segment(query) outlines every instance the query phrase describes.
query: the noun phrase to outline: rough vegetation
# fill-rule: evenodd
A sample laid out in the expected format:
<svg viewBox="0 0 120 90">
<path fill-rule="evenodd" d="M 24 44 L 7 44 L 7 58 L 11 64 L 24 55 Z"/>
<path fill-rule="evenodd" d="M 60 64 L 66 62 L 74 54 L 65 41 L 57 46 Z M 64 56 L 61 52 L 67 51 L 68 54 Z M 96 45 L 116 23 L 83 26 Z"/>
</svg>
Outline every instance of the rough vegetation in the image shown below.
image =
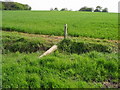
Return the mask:
<svg viewBox="0 0 120 90">
<path fill-rule="evenodd" d="M 87 40 L 85 41 L 81 41 L 77 40 L 79 41 L 72 39 L 74 40 L 70 39 L 64 39 L 64 40 L 60 42 L 59 46 L 59 50 L 60 49 L 63 51 L 70 53 L 75 53 L 79 54 L 88 52 L 92 51 L 103 52 L 109 53 L 114 52 L 118 52 L 118 45 L 117 44 L 113 44 L 106 42 L 107 43 L 103 42 L 105 43 L 99 41 L 97 42 L 91 42 L 93 41 L 89 42 Z"/>
<path fill-rule="evenodd" d="M 113 52 L 117 52 L 118 50 L 118 42 L 116 40 L 110 41 L 106 39 L 98 39 L 98 40 L 93 38 L 93 39 L 88 38 L 76 37 L 69 37 L 69 39 L 67 39 L 63 40 L 63 37 L 49 36 L 45 35 L 43 36 L 41 35 L 29 34 L 14 32 L 9 32 L 3 31 L 2 36 L 2 40 L 3 46 L 2 51 L 3 49 L 3 53 L 12 52 L 18 52 L 16 51 L 23 52 L 32 52 L 41 51 L 45 51 L 51 47 L 52 45 L 57 44 L 59 46 L 59 50 L 62 51 L 70 53 L 75 53 L 79 54 L 88 52 L 92 51 L 105 52 L 109 53 Z"/>
<path fill-rule="evenodd" d="M 3 88 L 99 88 L 106 87 L 101 83 L 108 82 L 109 82 L 116 85 L 117 87 L 118 79 L 118 58 L 117 54 L 112 54 L 114 53 L 109 54 L 105 54 L 96 52 L 92 52 L 85 54 L 78 55 L 76 54 L 66 55 L 68 54 L 62 54 L 58 52 L 56 52 L 51 55 L 38 59 L 38 57 L 39 53 L 34 53 L 28 54 L 16 52 L 17 53 L 10 53 L 3 55 Z M 108 86 L 109 88 L 112 86 Z"/>
<path fill-rule="evenodd" d="M 2 46 L 3 53 L 14 52 L 18 52 L 16 51 L 23 52 L 27 52 L 25 53 L 32 52 L 41 51 L 45 51 L 51 47 L 53 45 L 59 42 L 61 39 L 57 38 L 59 39 L 56 40 L 57 37 L 48 36 L 42 35 L 44 36 L 40 35 L 29 34 L 14 32 L 8 32 L 2 31 L 2 40 L 3 48 Z M 47 38 L 48 37 L 50 38 Z"/>
</svg>

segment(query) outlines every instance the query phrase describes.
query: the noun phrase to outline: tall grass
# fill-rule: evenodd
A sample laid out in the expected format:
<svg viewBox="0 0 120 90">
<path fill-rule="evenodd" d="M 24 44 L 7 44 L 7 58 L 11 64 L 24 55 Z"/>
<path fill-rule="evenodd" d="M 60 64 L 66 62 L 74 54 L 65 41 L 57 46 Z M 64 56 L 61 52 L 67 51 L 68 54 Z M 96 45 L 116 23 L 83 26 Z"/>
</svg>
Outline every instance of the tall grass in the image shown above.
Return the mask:
<svg viewBox="0 0 120 90">
<path fill-rule="evenodd" d="M 66 11 L 65 12 L 59 11 L 3 11 L 3 30 L 14 30 L 22 32 L 34 33 L 41 34 L 58 35 L 63 35 L 63 28 L 64 24 L 68 24 L 68 31 L 69 35 L 74 36 L 82 36 L 87 37 L 100 38 L 105 39 L 103 38 L 110 39 L 114 39 L 114 40 L 118 39 L 118 17 L 117 13 L 100 13 L 90 12 Z"/>
<path fill-rule="evenodd" d="M 29 34 L 14 32 L 9 32 L 3 31 L 2 37 L 3 47 L 1 48 L 3 51 L 3 53 L 6 53 L 10 51 L 11 52 L 18 52 L 16 51 L 23 52 L 34 52 L 47 50 L 52 46 L 55 44 L 57 44 L 60 51 L 62 50 L 62 52 L 65 51 L 63 52 L 67 51 L 69 53 L 76 53 L 81 54 L 79 53 L 84 53 L 92 51 L 107 52 L 118 52 L 118 43 L 113 42 L 109 42 L 109 41 L 104 39 L 102 40 L 96 40 L 94 39 L 92 40 L 88 38 L 87 39 L 78 37 L 73 37 L 70 39 L 63 40 L 61 39 L 55 39 L 58 37 L 50 36 L 48 37 L 50 38 L 39 36 L 41 35 Z"/>
<path fill-rule="evenodd" d="M 97 41 L 95 42 L 91 40 L 92 41 L 87 40 L 81 41 L 83 40 L 72 39 L 74 40 L 70 39 L 65 39 L 61 41 L 58 46 L 60 51 L 64 52 L 73 53 L 78 53 L 76 54 L 84 53 L 92 51 L 105 52 L 109 53 L 114 52 L 118 52 L 118 45 L 114 43 L 102 42 L 99 41 L 98 43 Z"/>
<path fill-rule="evenodd" d="M 49 39 L 45 37 L 40 37 L 39 35 L 39 37 L 36 35 L 35 35 L 31 34 L 33 35 L 21 33 L 15 32 L 9 32 L 4 31 L 0 32 L 2 33 L 2 41 L 1 39 L 2 43 L 2 46 L 1 51 L 2 49 L 2 53 L 13 52 L 18 52 L 16 51 L 23 52 L 27 52 L 25 53 L 34 52 L 40 51 L 38 52 L 43 51 L 49 49 L 50 47 L 56 43 L 56 41 L 52 41 Z M 60 40 L 57 40 L 58 43 Z"/>
<path fill-rule="evenodd" d="M 69 55 L 56 52 L 48 56 L 44 57 L 40 59 L 38 57 L 39 53 L 34 53 L 28 54 L 16 52 L 17 53 L 12 53 L 4 54 L 3 57 L 2 67 L 3 69 L 3 79 L 2 77 L 3 83 L 3 88 L 95 88 L 104 87 L 102 84 L 102 82 L 108 82 L 117 83 L 118 81 L 118 59 L 117 54 L 112 54 L 114 53 L 108 54 L 99 53 L 94 51 L 89 53 L 80 55 L 74 54 Z"/>
</svg>

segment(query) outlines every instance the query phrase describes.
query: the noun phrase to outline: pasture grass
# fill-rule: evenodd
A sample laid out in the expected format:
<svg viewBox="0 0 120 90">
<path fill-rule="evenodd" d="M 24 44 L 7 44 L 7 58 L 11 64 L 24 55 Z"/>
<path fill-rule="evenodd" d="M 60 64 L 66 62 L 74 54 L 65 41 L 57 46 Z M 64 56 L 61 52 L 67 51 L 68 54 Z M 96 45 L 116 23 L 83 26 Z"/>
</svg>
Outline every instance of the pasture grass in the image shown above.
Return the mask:
<svg viewBox="0 0 120 90">
<path fill-rule="evenodd" d="M 118 38 L 118 14 L 116 13 L 107 13 L 93 12 L 89 12 L 71 11 L 3 11 L 3 24 L 2 26 L 3 30 L 13 30 L 21 32 L 25 32 L 37 34 L 57 35 L 63 35 L 64 25 L 64 24 L 68 24 L 68 32 L 70 36 L 79 36 L 96 38 L 107 39 L 117 40 Z"/>
</svg>

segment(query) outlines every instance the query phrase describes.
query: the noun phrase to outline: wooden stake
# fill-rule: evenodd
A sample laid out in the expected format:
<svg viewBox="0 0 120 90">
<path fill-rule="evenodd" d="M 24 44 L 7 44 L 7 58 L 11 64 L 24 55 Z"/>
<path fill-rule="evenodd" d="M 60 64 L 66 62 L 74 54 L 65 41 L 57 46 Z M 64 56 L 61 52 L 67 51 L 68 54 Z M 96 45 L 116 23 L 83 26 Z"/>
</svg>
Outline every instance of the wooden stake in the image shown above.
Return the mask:
<svg viewBox="0 0 120 90">
<path fill-rule="evenodd" d="M 67 24 L 65 24 L 64 27 L 64 39 L 67 39 Z"/>
<path fill-rule="evenodd" d="M 40 58 L 49 54 L 55 51 L 56 49 L 57 51 L 57 45 L 53 45 L 52 47 L 40 56 L 38 57 Z"/>
</svg>

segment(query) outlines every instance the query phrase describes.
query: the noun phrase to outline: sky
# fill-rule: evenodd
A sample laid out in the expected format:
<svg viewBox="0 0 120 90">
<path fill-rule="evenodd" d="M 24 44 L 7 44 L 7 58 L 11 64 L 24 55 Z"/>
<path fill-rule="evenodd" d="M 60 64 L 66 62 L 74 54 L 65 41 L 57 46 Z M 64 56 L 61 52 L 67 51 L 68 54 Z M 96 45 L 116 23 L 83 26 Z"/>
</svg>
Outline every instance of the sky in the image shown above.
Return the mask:
<svg viewBox="0 0 120 90">
<path fill-rule="evenodd" d="M 60 10 L 62 8 L 68 8 L 69 10 L 72 9 L 74 11 L 78 10 L 82 7 L 86 6 L 89 7 L 93 7 L 95 9 L 98 5 L 104 8 L 108 8 L 108 11 L 111 12 L 118 12 L 118 3 L 120 0 L 10 0 L 12 1 L 21 3 L 30 5 L 32 8 L 32 10 L 50 10 L 50 8 L 54 8 L 56 7 Z M 0 0 L 1 1 L 10 1 L 8 0 Z"/>
</svg>

